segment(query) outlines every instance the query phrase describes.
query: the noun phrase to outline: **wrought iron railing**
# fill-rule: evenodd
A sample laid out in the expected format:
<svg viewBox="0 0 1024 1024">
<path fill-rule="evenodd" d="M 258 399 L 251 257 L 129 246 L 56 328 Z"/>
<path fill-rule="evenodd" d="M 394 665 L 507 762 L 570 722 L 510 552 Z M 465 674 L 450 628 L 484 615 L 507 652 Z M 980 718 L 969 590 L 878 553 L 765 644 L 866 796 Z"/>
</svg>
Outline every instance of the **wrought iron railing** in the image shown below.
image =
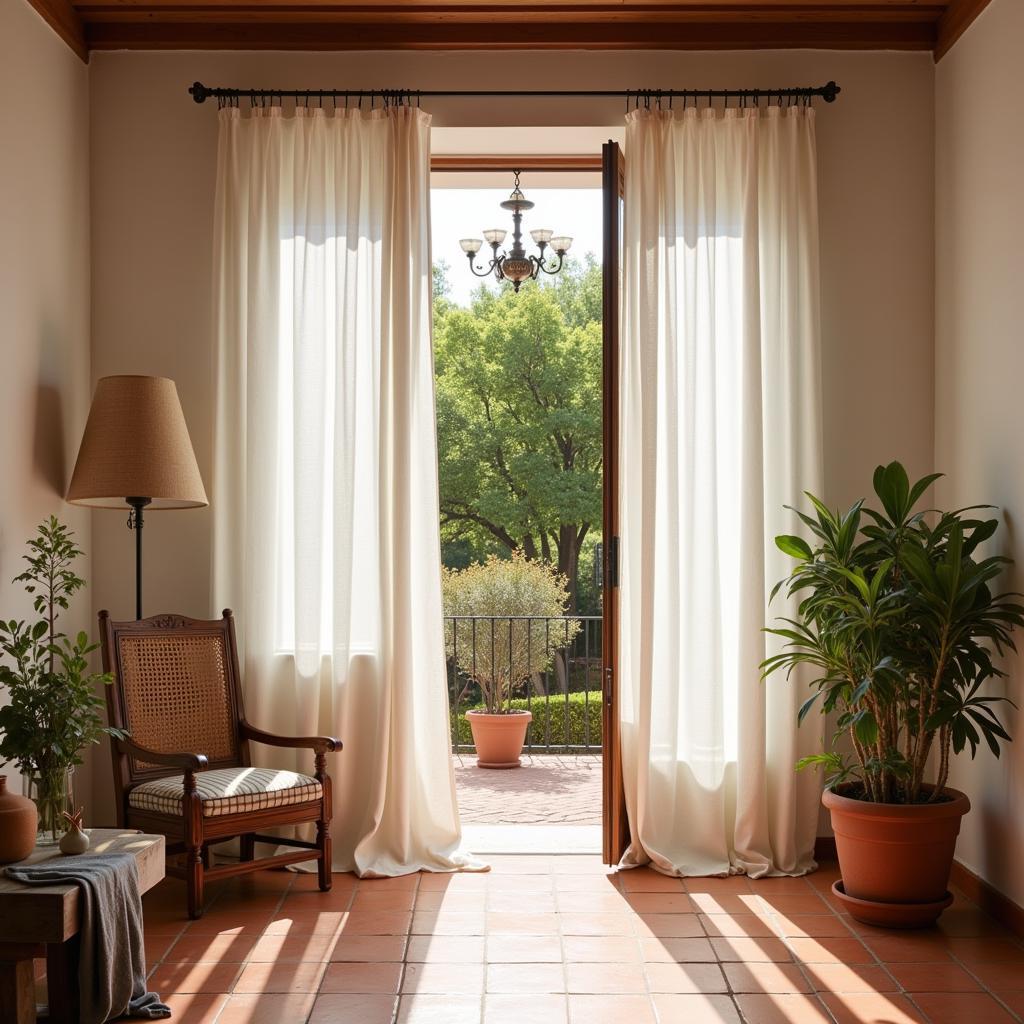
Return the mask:
<svg viewBox="0 0 1024 1024">
<path fill-rule="evenodd" d="M 455 754 L 471 754 L 475 751 L 465 711 L 484 706 L 486 688 L 500 692 L 502 708 L 513 707 L 532 711 L 533 719 L 527 731 L 524 753 L 599 753 L 601 749 L 602 625 L 601 616 L 480 616 L 446 616 L 445 624 L 452 749 Z"/>
</svg>

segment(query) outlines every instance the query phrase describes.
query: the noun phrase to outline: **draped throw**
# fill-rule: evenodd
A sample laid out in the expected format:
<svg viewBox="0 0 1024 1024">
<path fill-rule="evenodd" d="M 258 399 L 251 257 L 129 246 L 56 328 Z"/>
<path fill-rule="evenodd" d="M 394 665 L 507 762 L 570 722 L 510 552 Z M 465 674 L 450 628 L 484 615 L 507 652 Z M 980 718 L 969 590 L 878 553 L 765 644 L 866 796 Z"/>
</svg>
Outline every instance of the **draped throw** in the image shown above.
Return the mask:
<svg viewBox="0 0 1024 1024">
<path fill-rule="evenodd" d="M 797 757 L 815 747 L 820 724 L 810 720 L 797 732 L 800 680 L 760 682 L 759 663 L 777 648 L 761 630 L 771 616 L 787 612 L 781 597 L 766 611 L 768 591 L 789 570 L 788 559 L 774 547 L 774 534 L 799 532 L 799 521 L 782 507 L 798 503 L 804 489 L 821 492 L 817 204 L 813 109 L 635 110 L 627 119 L 620 433 L 622 582 L 620 671 L 623 769 L 632 840 L 623 864 L 644 864 L 676 875 L 804 873 L 812 868 L 821 780 L 793 772 Z"/>
<path fill-rule="evenodd" d="M 215 258 L 216 405 L 214 600 L 236 609 L 248 716 L 256 723 L 280 732 L 333 734 L 344 740 L 344 751 L 329 761 L 334 781 L 334 868 L 372 876 L 479 866 L 462 850 L 450 754 L 442 611 L 432 352 L 429 217 L 429 116 L 416 109 L 396 105 L 385 110 L 255 109 L 247 116 L 232 108 L 220 112 Z M 309 753 L 287 754 L 256 748 L 261 764 L 309 772 Z"/>
</svg>

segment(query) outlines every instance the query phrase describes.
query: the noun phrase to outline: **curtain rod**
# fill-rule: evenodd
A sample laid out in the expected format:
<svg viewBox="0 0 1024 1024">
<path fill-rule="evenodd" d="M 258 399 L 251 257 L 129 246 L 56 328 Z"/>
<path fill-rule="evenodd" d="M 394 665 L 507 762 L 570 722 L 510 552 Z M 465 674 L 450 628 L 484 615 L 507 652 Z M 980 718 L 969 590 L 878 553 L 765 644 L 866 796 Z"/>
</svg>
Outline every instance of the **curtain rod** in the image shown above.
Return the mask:
<svg viewBox="0 0 1024 1024">
<path fill-rule="evenodd" d="M 829 103 L 833 103 L 841 90 L 834 80 L 817 87 L 789 87 L 770 89 L 682 89 L 588 90 L 420 90 L 398 89 L 346 90 L 293 90 L 208 87 L 197 81 L 187 89 L 198 105 L 211 97 L 225 102 L 247 97 L 250 101 L 290 99 L 321 102 L 325 99 L 363 100 L 379 98 L 394 102 L 419 102 L 421 98 L 446 97 L 586 98 L 619 98 L 639 104 L 678 99 L 691 100 L 736 99 L 745 102 L 776 98 L 808 101 L 817 97 Z"/>
</svg>

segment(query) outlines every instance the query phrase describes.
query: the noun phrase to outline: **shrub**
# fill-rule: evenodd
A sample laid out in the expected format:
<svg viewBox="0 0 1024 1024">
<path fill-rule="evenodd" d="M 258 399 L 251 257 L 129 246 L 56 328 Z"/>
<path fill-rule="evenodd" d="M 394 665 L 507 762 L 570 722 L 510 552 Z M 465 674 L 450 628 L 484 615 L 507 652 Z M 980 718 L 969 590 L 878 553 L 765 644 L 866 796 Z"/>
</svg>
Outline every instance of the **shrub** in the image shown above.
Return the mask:
<svg viewBox="0 0 1024 1024">
<path fill-rule="evenodd" d="M 602 693 L 599 689 L 588 692 L 576 692 L 569 694 L 568 709 L 565 694 L 553 694 L 549 702 L 542 697 L 534 697 L 528 703 L 533 715 L 526 742 L 535 746 L 570 747 L 599 746 L 602 739 Z M 473 746 L 469 722 L 464 717 L 466 710 L 483 710 L 482 703 L 468 707 L 452 708 L 452 738 L 461 746 Z M 527 710 L 528 702 L 525 698 L 515 698 L 510 701 L 510 710 Z"/>
<path fill-rule="evenodd" d="M 564 615 L 568 593 L 566 579 L 544 562 L 532 561 L 515 552 L 507 561 L 491 555 L 486 562 L 460 570 L 444 569 L 442 581 L 444 602 L 446 654 L 457 661 L 456 668 L 479 685 L 483 699 L 482 706 L 492 713 L 508 712 L 514 690 L 534 674 L 549 669 L 556 646 L 551 640 L 545 619 Z M 570 619 L 556 631 L 559 645 L 571 644 L 581 628 L 579 620 Z"/>
</svg>

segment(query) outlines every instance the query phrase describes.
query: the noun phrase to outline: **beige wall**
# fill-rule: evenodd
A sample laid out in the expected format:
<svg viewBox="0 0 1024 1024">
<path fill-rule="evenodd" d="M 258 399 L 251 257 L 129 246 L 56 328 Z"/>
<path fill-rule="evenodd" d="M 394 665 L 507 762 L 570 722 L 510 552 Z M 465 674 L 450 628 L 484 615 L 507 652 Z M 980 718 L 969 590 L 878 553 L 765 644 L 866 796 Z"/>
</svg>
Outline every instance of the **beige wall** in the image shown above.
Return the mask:
<svg viewBox="0 0 1024 1024">
<path fill-rule="evenodd" d="M 0 222 L 0 410 L 4 439 L 0 447 L 0 616 L 21 618 L 31 615 L 30 598 L 10 579 L 21 570 L 20 557 L 36 525 L 53 512 L 72 526 L 88 556 L 91 544 L 89 512 L 65 505 L 62 500 L 90 399 L 89 303 L 89 247 L 88 70 L 24 0 L 0 2 Z M 80 596 L 65 626 L 70 629 L 87 628 L 91 619 L 89 593 Z M 79 573 L 90 578 L 89 557 L 78 564 Z M 80 790 L 88 793 L 87 773 L 82 773 Z"/>
<path fill-rule="evenodd" d="M 1021 382 L 1024 378 L 1024 126 L 1019 97 L 1019 49 L 1024 37 L 1024 5 L 1017 0 L 994 0 L 937 68 L 936 91 L 936 467 L 950 476 L 937 487 L 939 502 L 948 507 L 987 501 L 1001 506 L 1005 528 L 999 550 L 1015 558 L 1018 564 L 1006 587 L 1024 591 L 1024 421 L 1021 414 Z M 960 860 L 1024 906 L 1024 716 L 1008 709 L 1006 717 L 1017 740 L 997 762 L 986 750 L 973 763 L 962 757 L 955 763 L 951 782 L 968 793 L 974 808 L 965 821 L 958 848 Z M 1024 703 L 1022 657 L 1012 657 L 1005 666 L 1010 673 L 1006 687 L 994 687 Z"/>
</svg>

